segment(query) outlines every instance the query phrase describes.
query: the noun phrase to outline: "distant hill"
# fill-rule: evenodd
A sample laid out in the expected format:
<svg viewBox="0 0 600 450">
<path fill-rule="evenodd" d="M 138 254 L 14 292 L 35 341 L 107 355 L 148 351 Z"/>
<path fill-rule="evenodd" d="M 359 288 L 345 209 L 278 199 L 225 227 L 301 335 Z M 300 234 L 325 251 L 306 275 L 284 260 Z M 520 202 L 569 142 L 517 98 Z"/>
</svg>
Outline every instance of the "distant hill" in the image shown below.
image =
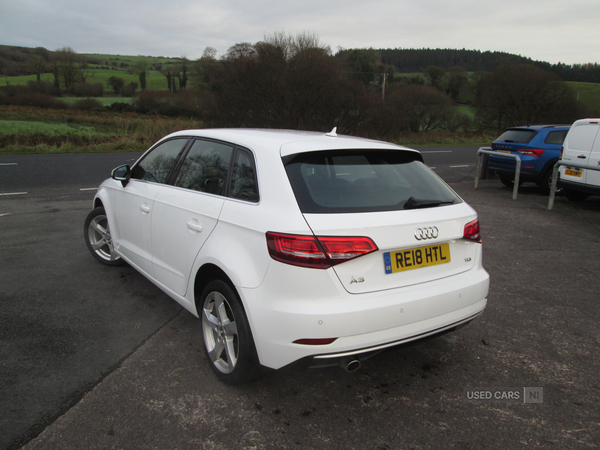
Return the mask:
<svg viewBox="0 0 600 450">
<path fill-rule="evenodd" d="M 532 64 L 556 74 L 565 81 L 572 81 L 600 83 L 600 67 L 597 63 L 568 65 L 560 63 L 556 64 L 535 60 L 510 53 L 460 49 L 397 49 L 373 49 L 380 54 L 382 64 L 394 66 L 396 71 L 409 73 L 422 72 L 429 66 L 439 66 L 445 69 L 455 66 L 460 66 L 471 72 L 480 71 L 492 71 L 499 66 Z M 54 52 L 48 50 L 42 47 L 32 48 L 0 45 L 0 76 L 14 76 L 29 75 L 33 73 L 29 62 L 32 57 L 42 57 L 48 62 Z M 97 66 L 126 67 L 142 56 L 105 55 L 87 55 L 82 56 L 88 59 L 88 64 Z M 180 58 L 168 58 L 147 56 L 155 62 L 161 64 L 172 64 Z M 341 52 L 351 52 L 351 48 Z"/>
<path fill-rule="evenodd" d="M 7 76 L 11 77 L 16 76 L 32 75 L 34 72 L 30 63 L 30 59 L 42 57 L 48 63 L 55 52 L 46 49 L 42 47 L 32 48 L 12 46 L 0 45 L 0 76 Z M 168 58 L 160 56 L 131 56 L 115 55 L 83 54 L 79 54 L 89 66 L 94 68 L 115 69 L 126 69 L 134 64 L 141 59 L 149 59 L 154 67 L 159 67 L 167 64 L 174 64 L 181 60 L 181 58 Z"/>
<path fill-rule="evenodd" d="M 600 67 L 597 63 L 568 65 L 560 63 L 553 65 L 547 62 L 533 60 L 522 56 L 503 52 L 499 52 L 459 49 L 380 49 L 376 51 L 381 55 L 381 62 L 395 67 L 397 71 L 410 73 L 422 72 L 429 66 L 437 66 L 447 69 L 453 66 L 461 66 L 470 72 L 481 71 L 493 71 L 496 67 L 527 64 L 532 64 L 556 74 L 565 81 L 574 81 L 600 83 Z"/>
</svg>

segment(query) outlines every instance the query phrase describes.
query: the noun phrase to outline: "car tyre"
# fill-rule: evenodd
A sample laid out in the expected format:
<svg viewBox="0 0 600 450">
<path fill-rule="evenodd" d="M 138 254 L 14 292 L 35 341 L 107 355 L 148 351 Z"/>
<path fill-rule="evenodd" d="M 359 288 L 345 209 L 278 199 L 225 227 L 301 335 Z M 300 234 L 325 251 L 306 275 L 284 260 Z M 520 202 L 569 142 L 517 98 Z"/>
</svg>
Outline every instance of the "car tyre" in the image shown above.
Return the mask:
<svg viewBox="0 0 600 450">
<path fill-rule="evenodd" d="M 261 369 L 248 321 L 240 299 L 236 291 L 225 281 L 217 279 L 209 283 L 202 292 L 200 314 L 205 354 L 213 371 L 220 380 L 231 385 L 247 383 L 261 377 Z"/>
<path fill-rule="evenodd" d="M 514 184 L 514 180 L 511 179 L 506 177 L 501 176 L 500 179 L 501 183 L 505 186 L 511 188 L 513 188 Z"/>
<path fill-rule="evenodd" d="M 96 260 L 108 266 L 119 266 L 125 263 L 123 259 L 115 252 L 112 241 L 110 230 L 106 213 L 103 207 L 97 207 L 87 215 L 84 225 L 84 236 L 87 247 Z"/>
<path fill-rule="evenodd" d="M 572 190 L 570 189 L 564 189 L 564 194 L 567 199 L 571 201 L 576 202 L 583 201 L 588 198 L 589 194 L 584 192 Z"/>
<path fill-rule="evenodd" d="M 538 184 L 543 194 L 549 194 L 551 189 L 553 167 L 550 167 L 544 174 Z M 562 189 L 557 184 L 555 195 L 562 195 Z"/>
</svg>

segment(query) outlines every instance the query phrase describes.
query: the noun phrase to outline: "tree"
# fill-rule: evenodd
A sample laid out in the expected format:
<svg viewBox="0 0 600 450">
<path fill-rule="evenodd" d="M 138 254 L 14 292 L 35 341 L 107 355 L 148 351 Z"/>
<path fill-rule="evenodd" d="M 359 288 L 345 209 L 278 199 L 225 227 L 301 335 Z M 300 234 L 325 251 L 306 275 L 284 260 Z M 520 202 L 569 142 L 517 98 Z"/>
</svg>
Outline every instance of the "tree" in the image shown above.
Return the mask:
<svg viewBox="0 0 600 450">
<path fill-rule="evenodd" d="M 280 33 L 255 44 L 238 44 L 229 49 L 215 69 L 214 76 L 208 87 L 215 95 L 215 110 L 213 116 L 221 126 L 238 126 L 330 130 L 346 109 L 351 109 L 351 105 L 343 106 L 349 93 L 348 82 L 342 75 L 336 59 L 332 58 L 328 47 L 319 43 L 318 38 L 312 35 L 302 34 L 295 37 L 284 35 Z"/>
<path fill-rule="evenodd" d="M 342 54 L 338 53 L 338 57 L 345 61 L 345 66 L 353 78 L 361 82 L 365 85 L 368 85 L 375 80 L 375 75 L 382 72 L 378 68 L 380 58 L 378 52 L 372 49 L 365 49 L 345 51 Z"/>
<path fill-rule="evenodd" d="M 168 90 L 171 92 L 176 92 L 177 90 L 175 79 L 179 74 L 178 69 L 172 65 L 164 65 L 161 70 L 162 74 L 166 77 L 167 81 Z"/>
<path fill-rule="evenodd" d="M 449 69 L 444 84 L 445 92 L 455 101 L 457 101 L 462 89 L 468 84 L 469 76 L 468 72 L 462 67 L 458 66 L 454 66 Z"/>
<path fill-rule="evenodd" d="M 447 72 L 441 67 L 432 65 L 427 67 L 424 73 L 426 78 L 434 88 L 439 89 L 441 88 L 441 83 L 445 76 Z"/>
<path fill-rule="evenodd" d="M 441 129 L 451 117 L 452 113 L 452 101 L 446 94 L 431 86 L 411 85 L 394 90 L 389 97 L 389 101 L 396 117 L 398 118 L 398 127 L 405 129 L 415 133 L 437 129 Z"/>
<path fill-rule="evenodd" d="M 113 90 L 115 94 L 116 95 L 120 94 L 122 89 L 123 88 L 125 84 L 125 80 L 121 77 L 111 76 L 107 81 L 107 85 L 109 85 Z"/>
<path fill-rule="evenodd" d="M 147 72 L 150 68 L 150 62 L 145 58 L 137 61 L 132 68 L 131 71 L 138 76 L 140 88 L 145 91 L 147 84 L 146 78 L 147 76 Z"/>
<path fill-rule="evenodd" d="M 65 88 L 68 89 L 80 82 L 85 82 L 87 65 L 83 59 L 70 47 L 65 47 L 56 51 L 52 62 L 52 66 L 55 79 L 55 84 L 59 83 L 58 79 L 62 78 Z"/>
<path fill-rule="evenodd" d="M 510 126 L 550 123 L 572 123 L 581 113 L 581 107 L 577 102 L 574 92 L 568 86 L 555 75 L 532 65 L 522 65 L 511 67 L 498 67 L 492 76 L 483 78 L 478 87 L 480 94 L 477 105 L 479 123 L 483 128 L 493 130 L 498 132 Z"/>
<path fill-rule="evenodd" d="M 178 66 L 177 69 L 177 76 L 179 83 L 179 89 L 186 89 L 187 84 L 188 80 L 188 69 L 189 61 L 186 57 L 182 57 L 181 62 Z"/>
<path fill-rule="evenodd" d="M 206 47 L 201 58 L 197 60 L 192 64 L 190 72 L 191 72 L 190 76 L 193 87 L 202 90 L 208 89 L 210 85 L 214 86 L 215 76 L 218 70 L 219 61 L 216 60 L 217 50 L 211 47 Z M 234 47 L 243 45 L 247 46 L 253 50 L 252 44 L 237 44 L 230 49 L 231 52 Z M 244 53 L 241 51 L 240 56 Z"/>
<path fill-rule="evenodd" d="M 38 54 L 34 54 L 29 60 L 29 64 L 32 72 L 36 74 L 36 78 L 37 82 L 41 82 L 41 74 L 46 72 L 48 67 L 47 60 L 43 56 Z"/>
</svg>

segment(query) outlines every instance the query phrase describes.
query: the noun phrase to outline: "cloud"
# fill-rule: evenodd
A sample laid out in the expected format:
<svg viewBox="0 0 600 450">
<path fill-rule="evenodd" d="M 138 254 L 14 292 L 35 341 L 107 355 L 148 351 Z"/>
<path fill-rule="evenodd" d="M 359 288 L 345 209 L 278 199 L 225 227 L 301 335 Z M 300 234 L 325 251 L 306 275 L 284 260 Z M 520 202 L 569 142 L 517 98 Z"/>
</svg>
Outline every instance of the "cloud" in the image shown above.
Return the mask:
<svg viewBox="0 0 600 450">
<path fill-rule="evenodd" d="M 334 50 L 338 48 L 461 48 L 507 52 L 550 62 L 580 63 L 600 62 L 600 49 L 596 48 L 600 37 L 600 29 L 595 23 L 600 15 L 600 3 L 596 0 L 580 0 L 576 6 L 563 0 L 506 0 L 502 2 L 481 0 L 456 0 L 452 2 L 437 0 L 375 0 L 368 2 L 353 0 L 302 0 L 294 2 L 223 0 L 218 2 L 203 0 L 173 0 L 169 2 L 97 0 L 3 0 L 0 4 L 0 44 L 34 47 L 39 46 L 54 50 L 68 45 L 80 53 L 140 54 L 156 56 L 186 56 L 191 59 L 198 58 L 207 46 L 215 47 L 221 55 L 232 45 L 243 42 L 254 43 L 275 32 L 295 34 L 303 32 L 313 33 Z"/>
</svg>

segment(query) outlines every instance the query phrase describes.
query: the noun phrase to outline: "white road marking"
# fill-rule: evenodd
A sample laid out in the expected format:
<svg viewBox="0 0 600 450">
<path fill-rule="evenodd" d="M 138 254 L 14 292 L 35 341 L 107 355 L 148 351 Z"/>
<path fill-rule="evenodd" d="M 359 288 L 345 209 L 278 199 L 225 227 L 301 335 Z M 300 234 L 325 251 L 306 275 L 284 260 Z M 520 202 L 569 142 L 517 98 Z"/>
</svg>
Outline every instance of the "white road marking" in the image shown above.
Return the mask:
<svg viewBox="0 0 600 450">
<path fill-rule="evenodd" d="M 13 214 L 9 213 L 3 213 L 5 214 L 0 214 L 0 217 L 5 216 L 9 216 Z"/>
<path fill-rule="evenodd" d="M 471 167 L 468 165 L 457 165 L 453 166 L 449 166 L 452 168 L 456 168 Z"/>
<path fill-rule="evenodd" d="M 450 153 L 453 151 L 420 151 L 420 153 Z"/>
<path fill-rule="evenodd" d="M 0 196 L 19 195 L 25 195 L 28 193 L 26 192 L 16 192 L 14 193 L 0 193 Z"/>
<path fill-rule="evenodd" d="M 80 188 L 80 191 L 89 191 L 96 190 L 99 188 Z"/>
<path fill-rule="evenodd" d="M 19 164 L 16 163 L 0 163 L 0 166 L 15 166 Z"/>
</svg>

